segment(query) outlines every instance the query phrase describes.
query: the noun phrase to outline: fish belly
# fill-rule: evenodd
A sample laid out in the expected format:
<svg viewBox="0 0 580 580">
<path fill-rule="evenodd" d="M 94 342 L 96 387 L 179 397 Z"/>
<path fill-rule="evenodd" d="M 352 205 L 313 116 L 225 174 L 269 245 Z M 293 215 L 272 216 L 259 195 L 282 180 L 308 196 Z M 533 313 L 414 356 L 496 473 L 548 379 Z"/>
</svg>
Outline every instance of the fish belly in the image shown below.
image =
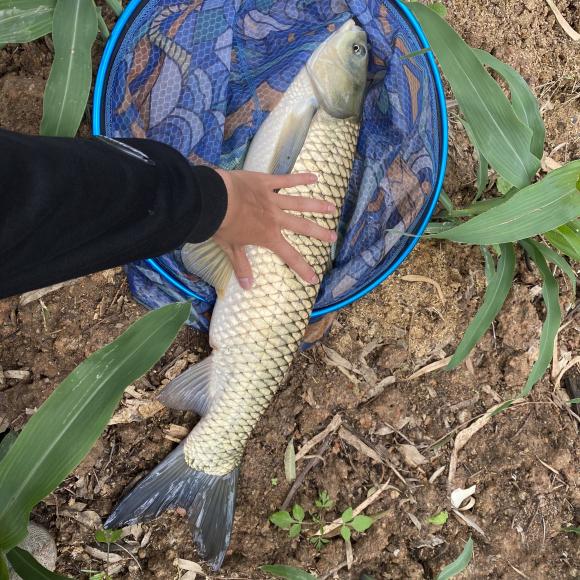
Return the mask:
<svg viewBox="0 0 580 580">
<path fill-rule="evenodd" d="M 251 290 L 242 290 L 233 276 L 222 297 L 218 299 L 212 316 L 210 339 L 213 348 L 211 390 L 218 393 L 207 415 L 203 417 L 185 442 L 185 459 L 193 469 L 216 475 L 224 475 L 239 465 L 248 438 L 282 383 L 305 332 L 319 287 L 305 284 L 272 251 L 253 246 L 245 248 L 256 280 Z M 320 177 L 317 184 L 284 190 L 286 194 L 321 199 L 335 203 L 340 212 L 347 189 L 358 138 L 359 123 L 353 119 L 335 119 L 320 109 L 314 117 L 303 147 L 294 167 L 294 172 L 314 172 Z M 284 232 L 285 236 L 310 264 L 321 280 L 329 265 L 330 245 L 310 237 Z M 336 229 L 338 217 L 324 215 L 302 214 L 326 228 Z"/>
</svg>

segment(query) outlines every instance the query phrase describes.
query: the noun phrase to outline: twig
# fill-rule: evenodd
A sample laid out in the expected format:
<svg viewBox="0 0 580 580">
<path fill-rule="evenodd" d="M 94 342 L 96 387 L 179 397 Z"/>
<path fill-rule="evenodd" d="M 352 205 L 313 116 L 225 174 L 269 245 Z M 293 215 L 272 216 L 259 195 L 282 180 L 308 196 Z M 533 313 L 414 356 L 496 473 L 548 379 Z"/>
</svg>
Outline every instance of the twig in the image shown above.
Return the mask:
<svg viewBox="0 0 580 580">
<path fill-rule="evenodd" d="M 21 307 L 26 305 L 39 299 L 48 294 L 65 287 L 70 286 L 77 283 L 81 278 L 77 278 L 72 280 L 71 280 L 60 283 L 36 290 L 24 293 L 20 296 L 19 303 Z"/>
<path fill-rule="evenodd" d="M 435 288 L 439 298 L 442 304 L 445 305 L 445 301 L 443 293 L 441 287 L 438 282 L 430 278 L 424 276 L 416 275 L 407 275 L 401 277 L 401 280 L 412 282 L 422 282 L 427 283 L 431 285 Z"/>
<path fill-rule="evenodd" d="M 335 431 L 340 427 L 342 420 L 341 416 L 337 414 L 333 418 L 329 424 L 326 428 L 304 444 L 299 450 L 296 454 L 296 462 L 304 458 L 310 450 L 321 442 L 331 433 Z"/>
<path fill-rule="evenodd" d="M 438 370 L 446 366 L 451 360 L 452 356 L 448 356 L 438 361 L 431 363 L 420 369 L 405 379 L 409 381 L 420 377 L 431 372 Z"/>
<path fill-rule="evenodd" d="M 473 528 L 477 532 L 485 539 L 488 540 L 484 532 L 481 527 L 477 524 L 470 518 L 458 510 L 454 508 L 452 510 L 455 516 L 461 520 L 469 527 Z"/>
<path fill-rule="evenodd" d="M 323 461 L 322 457 L 323 455 L 329 447 L 332 440 L 331 438 L 327 438 L 321 446 L 316 457 L 310 460 L 309 462 L 295 480 L 287 496 L 282 505 L 282 509 L 284 510 L 288 508 L 293 498 L 309 473 L 315 466 Z"/>
</svg>

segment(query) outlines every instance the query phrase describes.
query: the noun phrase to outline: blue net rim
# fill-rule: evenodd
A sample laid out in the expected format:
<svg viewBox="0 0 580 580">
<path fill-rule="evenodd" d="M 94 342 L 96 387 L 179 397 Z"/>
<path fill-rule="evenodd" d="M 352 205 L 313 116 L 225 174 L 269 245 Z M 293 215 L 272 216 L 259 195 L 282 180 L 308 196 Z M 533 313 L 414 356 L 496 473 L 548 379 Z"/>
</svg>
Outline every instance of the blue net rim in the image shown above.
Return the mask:
<svg viewBox="0 0 580 580">
<path fill-rule="evenodd" d="M 441 149 L 438 177 L 435 190 L 430 200 L 424 207 L 414 223 L 412 235 L 387 270 L 348 297 L 326 307 L 314 310 L 311 315 L 312 320 L 338 310 L 365 296 L 389 277 L 400 265 L 414 248 L 428 225 L 439 199 L 445 175 L 448 155 L 448 121 L 445 96 L 442 81 L 432 52 L 428 51 L 427 57 L 437 93 L 437 111 L 439 122 Z M 93 103 L 93 117 L 92 130 L 94 135 L 102 135 L 102 124 L 105 114 L 105 101 L 104 96 L 111 68 L 126 31 L 148 0 L 131 0 L 123 11 L 116 24 L 105 47 L 96 78 Z M 156 259 L 152 258 L 146 262 L 169 283 L 189 297 L 206 302 L 205 298 L 192 291 L 167 272 Z M 429 44 L 418 21 L 409 9 L 399 0 L 391 0 L 392 4 L 403 14 L 416 34 L 423 48 L 430 49 Z"/>
</svg>

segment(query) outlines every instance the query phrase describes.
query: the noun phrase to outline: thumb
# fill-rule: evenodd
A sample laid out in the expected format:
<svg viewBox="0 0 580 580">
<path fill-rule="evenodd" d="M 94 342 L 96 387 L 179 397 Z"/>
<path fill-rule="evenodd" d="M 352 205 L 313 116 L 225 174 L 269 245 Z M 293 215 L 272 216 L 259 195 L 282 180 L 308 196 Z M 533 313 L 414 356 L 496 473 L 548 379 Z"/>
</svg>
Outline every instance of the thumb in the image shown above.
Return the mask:
<svg viewBox="0 0 580 580">
<path fill-rule="evenodd" d="M 231 259 L 234 272 L 241 287 L 245 290 L 250 289 L 253 284 L 253 277 L 250 263 L 245 252 L 244 246 L 235 246 L 231 248 Z"/>
</svg>

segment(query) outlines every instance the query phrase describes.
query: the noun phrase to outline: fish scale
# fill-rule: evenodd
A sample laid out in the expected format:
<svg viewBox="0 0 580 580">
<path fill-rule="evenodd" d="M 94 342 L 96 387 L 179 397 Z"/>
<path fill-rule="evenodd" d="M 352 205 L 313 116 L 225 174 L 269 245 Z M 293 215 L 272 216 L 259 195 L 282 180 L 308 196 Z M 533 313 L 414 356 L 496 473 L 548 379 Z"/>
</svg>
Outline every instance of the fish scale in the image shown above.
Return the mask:
<svg viewBox="0 0 580 580">
<path fill-rule="evenodd" d="M 287 267 L 279 257 L 267 249 L 252 246 L 246 248 L 255 281 L 251 290 L 242 290 L 233 276 L 213 312 L 210 339 L 213 350 L 210 389 L 218 393 L 208 414 L 203 417 L 185 443 L 185 460 L 191 468 L 213 475 L 224 475 L 239 466 L 249 436 L 281 385 L 304 335 L 320 285 L 306 285 Z M 300 186 L 285 190 L 285 194 L 322 199 L 334 203 L 340 212 L 346 194 L 357 142 L 359 127 L 356 119 L 336 119 L 320 109 L 315 115 L 302 149 L 294 166 L 293 172 L 315 172 L 318 176 L 318 183 L 308 186 Z M 329 265 L 330 245 L 319 240 L 285 231 L 285 237 L 306 259 L 321 280 Z M 318 214 L 300 214 L 329 229 L 336 229 L 338 217 Z"/>
</svg>

